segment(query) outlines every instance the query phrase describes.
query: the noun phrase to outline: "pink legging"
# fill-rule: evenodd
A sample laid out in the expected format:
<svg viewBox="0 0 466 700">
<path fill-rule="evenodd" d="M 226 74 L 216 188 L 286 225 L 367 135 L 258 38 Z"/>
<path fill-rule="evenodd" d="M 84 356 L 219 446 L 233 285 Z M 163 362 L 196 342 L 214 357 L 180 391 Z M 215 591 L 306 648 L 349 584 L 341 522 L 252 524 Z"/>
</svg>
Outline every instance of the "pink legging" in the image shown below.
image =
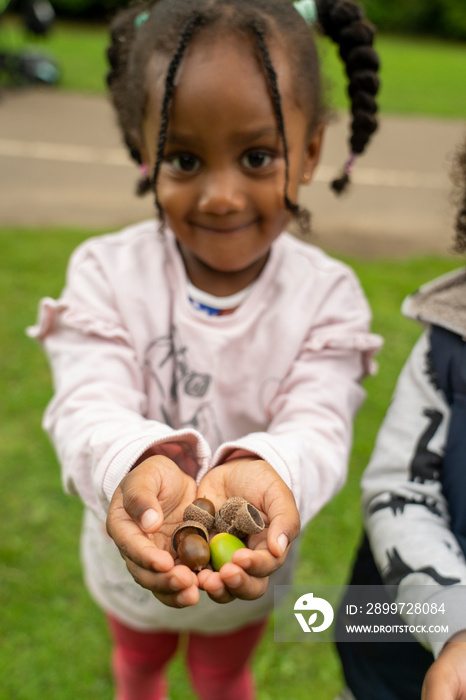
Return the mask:
<svg viewBox="0 0 466 700">
<path fill-rule="evenodd" d="M 216 635 L 189 634 L 187 645 L 186 659 L 192 683 L 201 700 L 255 700 L 254 682 L 248 663 L 266 627 L 266 621 L 261 621 L 232 633 Z M 117 691 L 116 700 L 164 700 L 166 689 L 164 675 L 165 666 L 177 650 L 179 639 L 178 633 L 154 633 L 137 631 L 127 627 L 109 615 L 108 620 L 114 641 L 113 668 Z"/>
</svg>

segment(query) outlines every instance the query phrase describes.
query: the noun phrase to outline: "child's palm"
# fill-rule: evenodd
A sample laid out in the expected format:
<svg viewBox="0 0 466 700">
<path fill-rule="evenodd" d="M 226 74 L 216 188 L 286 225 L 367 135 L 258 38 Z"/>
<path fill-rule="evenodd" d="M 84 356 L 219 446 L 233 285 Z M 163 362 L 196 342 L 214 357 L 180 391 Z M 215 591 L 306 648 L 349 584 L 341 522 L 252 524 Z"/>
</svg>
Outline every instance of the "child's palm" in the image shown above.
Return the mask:
<svg viewBox="0 0 466 700">
<path fill-rule="evenodd" d="M 211 470 L 202 480 L 198 489 L 198 494 L 203 495 L 213 501 L 217 508 L 227 499 L 234 496 L 241 496 L 261 511 L 264 517 L 266 528 L 263 532 L 249 538 L 247 549 L 241 549 L 234 553 L 234 563 L 225 564 L 220 573 L 204 571 L 199 574 L 199 583 L 215 601 L 226 602 L 235 598 L 252 599 L 262 596 L 268 586 L 268 576 L 281 566 L 285 560 L 289 543 L 299 534 L 300 522 L 294 498 L 290 490 L 274 469 L 268 463 L 254 457 L 244 458 L 230 461 Z"/>
<path fill-rule="evenodd" d="M 165 457 L 155 456 L 144 461 L 124 478 L 114 493 L 107 517 L 107 529 L 120 551 L 133 578 L 142 586 L 150 590 L 164 603 L 177 607 L 197 603 L 199 595 L 196 575 L 185 566 L 175 565 L 171 552 L 171 538 L 174 528 L 182 521 L 184 508 L 196 498 L 196 485 L 194 480 L 179 469 L 177 465 Z"/>
</svg>

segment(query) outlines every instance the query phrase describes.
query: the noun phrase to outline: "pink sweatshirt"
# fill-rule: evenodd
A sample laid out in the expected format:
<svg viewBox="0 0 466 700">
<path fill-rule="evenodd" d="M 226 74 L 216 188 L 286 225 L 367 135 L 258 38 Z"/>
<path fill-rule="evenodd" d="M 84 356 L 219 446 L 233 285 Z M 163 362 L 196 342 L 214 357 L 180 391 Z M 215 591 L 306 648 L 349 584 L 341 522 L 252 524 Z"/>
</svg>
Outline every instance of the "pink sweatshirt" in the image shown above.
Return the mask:
<svg viewBox="0 0 466 700">
<path fill-rule="evenodd" d="M 369 333 L 370 311 L 354 272 L 317 249 L 283 233 L 274 244 L 266 267 L 243 303 L 231 315 L 209 316 L 193 308 L 188 299 L 186 272 L 171 231 L 161 235 L 152 219 L 113 234 L 87 240 L 72 254 L 65 289 L 59 300 L 42 299 L 39 322 L 28 333 L 43 343 L 53 371 L 55 394 L 46 411 L 43 423 L 55 446 L 61 464 L 65 490 L 80 497 L 86 506 L 82 542 L 82 551 L 88 587 L 99 604 L 126 624 L 141 629 L 188 629 L 209 632 L 233 629 L 264 616 L 273 606 L 273 584 L 290 584 L 293 555 L 271 578 L 266 594 L 258 600 L 218 605 L 202 594 L 199 605 L 179 610 L 166 607 L 134 582 L 112 540 L 106 535 L 105 520 L 109 502 L 117 485 L 147 449 L 167 455 L 198 480 L 237 448 L 259 456 L 271 464 L 294 492 L 303 527 L 344 484 L 352 438 L 352 420 L 364 396 L 360 381 L 371 369 L 371 357 L 381 344 L 380 338 Z"/>
</svg>

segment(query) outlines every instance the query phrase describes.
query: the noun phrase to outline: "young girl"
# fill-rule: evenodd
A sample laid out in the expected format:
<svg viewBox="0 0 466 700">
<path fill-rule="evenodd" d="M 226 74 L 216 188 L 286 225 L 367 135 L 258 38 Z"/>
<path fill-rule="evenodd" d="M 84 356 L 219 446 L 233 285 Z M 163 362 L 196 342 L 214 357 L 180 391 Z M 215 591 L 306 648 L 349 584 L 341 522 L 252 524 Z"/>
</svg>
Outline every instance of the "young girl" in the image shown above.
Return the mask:
<svg viewBox="0 0 466 700">
<path fill-rule="evenodd" d="M 362 479 L 363 513 L 367 534 L 358 552 L 351 579 L 352 588 L 360 595 L 364 585 L 379 586 L 390 585 L 400 605 L 400 625 L 410 625 L 416 633 L 399 640 L 373 644 L 342 641 L 338 646 L 346 680 L 354 697 L 361 700 L 455 700 L 466 697 L 466 511 L 465 507 L 466 415 L 466 308 L 465 303 L 466 271 L 463 267 L 424 285 L 405 300 L 402 310 L 409 317 L 422 323 L 424 331 L 412 351 L 401 373 L 388 411 L 378 435 L 374 452 Z M 454 174 L 459 196 L 455 247 L 457 252 L 466 252 L 466 138 L 458 152 Z M 346 605 L 364 603 L 353 599 L 350 589 L 338 613 L 339 632 L 347 625 Z M 370 622 L 388 625 L 398 622 L 381 615 Z"/>
<path fill-rule="evenodd" d="M 106 613 L 115 639 L 114 666 L 118 700 L 157 700 L 165 696 L 164 667 L 176 650 L 180 631 L 189 632 L 187 661 L 193 684 L 201 699 L 247 700 L 255 696 L 248 664 L 273 604 L 273 585 L 291 582 L 292 544 L 302 526 L 340 489 L 345 477 L 353 417 L 364 395 L 360 383 L 381 340 L 369 333 L 370 312 L 357 280 L 348 268 L 284 232 L 292 217 L 308 228 L 306 213 L 296 204 L 300 184 L 310 182 L 319 157 L 325 120 L 316 49 L 308 22 L 316 7 L 306 0 L 295 7 L 286 0 L 163 0 L 121 12 L 113 23 L 108 80 L 126 145 L 143 170 L 141 189 L 153 191 L 159 218 L 84 243 L 71 258 L 65 290 L 59 300 L 44 299 L 35 335 L 43 342 L 53 369 L 56 392 L 43 421 L 57 449 L 67 490 L 80 496 L 86 507 L 82 546 L 87 585 Z M 230 496 L 242 496 L 262 511 L 267 527 L 218 572 L 207 569 L 197 575 L 174 559 L 169 540 L 187 505 L 199 495 L 209 497 L 218 508 Z M 355 156 L 363 151 L 375 127 L 378 57 L 372 47 L 373 29 L 353 0 L 321 0 L 317 4 L 319 26 L 338 43 L 346 65 L 353 112 L 350 158 L 335 188 L 344 189 Z"/>
</svg>

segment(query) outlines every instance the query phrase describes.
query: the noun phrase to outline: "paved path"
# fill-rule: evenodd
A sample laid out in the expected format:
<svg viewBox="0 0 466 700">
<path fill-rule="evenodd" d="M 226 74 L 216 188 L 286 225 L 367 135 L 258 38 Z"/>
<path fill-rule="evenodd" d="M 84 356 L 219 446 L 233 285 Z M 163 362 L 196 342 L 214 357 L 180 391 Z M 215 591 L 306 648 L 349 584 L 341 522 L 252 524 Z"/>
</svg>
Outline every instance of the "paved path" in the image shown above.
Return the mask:
<svg viewBox="0 0 466 700">
<path fill-rule="evenodd" d="M 113 113 L 105 98 L 58 92 L 51 88 L 2 93 L 0 101 L 0 225 L 49 226 L 60 225 L 111 230 L 152 215 L 153 208 L 150 196 L 141 200 L 133 195 L 137 172 L 121 144 Z M 303 190 L 302 201 L 313 213 L 314 241 L 325 248 L 337 252 L 369 256 L 377 254 L 395 256 L 425 253 L 446 253 L 451 243 L 453 214 L 449 204 L 450 189 L 449 172 L 452 154 L 466 132 L 464 122 L 406 118 L 383 117 L 380 130 L 367 154 L 356 166 L 352 192 L 337 199 L 329 189 L 328 182 L 338 171 L 346 155 L 347 121 L 342 115 L 327 131 L 322 161 L 313 184 Z"/>
</svg>

